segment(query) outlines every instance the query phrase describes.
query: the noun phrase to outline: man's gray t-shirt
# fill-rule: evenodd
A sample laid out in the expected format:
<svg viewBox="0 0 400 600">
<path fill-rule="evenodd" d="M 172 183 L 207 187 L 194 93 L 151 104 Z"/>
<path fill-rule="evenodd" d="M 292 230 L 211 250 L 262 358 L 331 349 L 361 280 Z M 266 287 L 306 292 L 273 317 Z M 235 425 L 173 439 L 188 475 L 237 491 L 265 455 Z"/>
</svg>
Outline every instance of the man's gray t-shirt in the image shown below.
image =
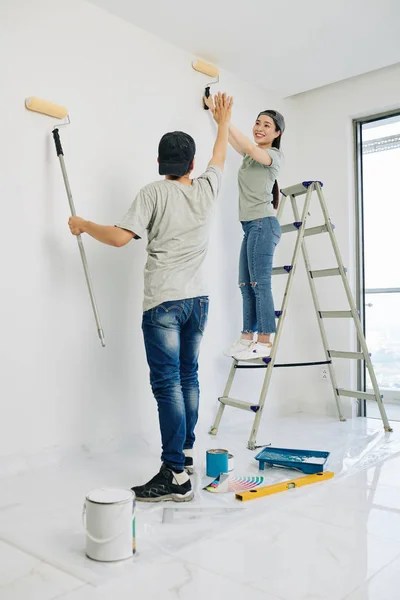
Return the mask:
<svg viewBox="0 0 400 600">
<path fill-rule="evenodd" d="M 274 210 L 272 203 L 273 200 L 272 191 L 274 184 L 281 166 L 282 158 L 282 152 L 276 148 L 268 148 L 267 151 L 272 160 L 272 164 L 268 166 L 261 164 L 249 156 L 245 155 L 238 174 L 239 200 L 239 217 L 240 221 L 250 221 L 266 217 L 276 216 Z"/>
<path fill-rule="evenodd" d="M 146 311 L 164 302 L 208 295 L 208 286 L 203 275 L 202 270 L 208 247 L 209 231 L 213 207 L 221 187 L 222 171 L 217 167 L 209 166 L 203 174 L 192 181 L 192 185 L 188 186 L 172 180 L 163 180 L 152 183 L 141 189 L 124 218 L 116 226 L 130 231 L 142 238 L 147 230 L 148 241 L 147 250 L 148 256 L 144 273 L 144 297 L 143 310 Z"/>
</svg>

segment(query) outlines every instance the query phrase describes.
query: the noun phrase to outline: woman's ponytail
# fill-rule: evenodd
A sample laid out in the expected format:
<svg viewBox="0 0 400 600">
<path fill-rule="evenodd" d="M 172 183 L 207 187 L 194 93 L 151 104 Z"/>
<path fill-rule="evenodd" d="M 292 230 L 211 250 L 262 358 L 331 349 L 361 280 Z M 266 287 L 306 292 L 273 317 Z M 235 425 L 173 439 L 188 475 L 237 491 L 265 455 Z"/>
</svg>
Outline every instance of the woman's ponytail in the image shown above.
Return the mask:
<svg viewBox="0 0 400 600">
<path fill-rule="evenodd" d="M 275 180 L 272 192 L 273 198 L 273 207 L 276 211 L 278 209 L 280 197 L 280 192 L 278 182 L 279 181 Z M 272 146 L 273 147 L 279 149 L 280 149 L 281 135 L 278 136 L 278 137 L 274 139 Z"/>
<path fill-rule="evenodd" d="M 279 187 L 277 180 L 275 180 L 272 192 L 273 198 L 273 203 L 272 201 L 273 207 L 276 211 L 277 210 L 279 205 L 280 196 L 280 192 Z"/>
</svg>

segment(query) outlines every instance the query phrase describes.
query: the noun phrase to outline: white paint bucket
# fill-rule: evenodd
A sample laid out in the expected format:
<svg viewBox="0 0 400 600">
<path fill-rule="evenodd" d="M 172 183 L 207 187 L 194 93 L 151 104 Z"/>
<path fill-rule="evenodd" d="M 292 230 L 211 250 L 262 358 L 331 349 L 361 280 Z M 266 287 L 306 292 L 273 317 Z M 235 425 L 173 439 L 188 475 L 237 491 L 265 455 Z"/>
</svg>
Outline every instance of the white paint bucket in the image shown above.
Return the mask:
<svg viewBox="0 0 400 600">
<path fill-rule="evenodd" d="M 135 533 L 135 495 L 133 491 L 129 490 L 110 488 L 102 488 L 91 491 L 87 496 L 83 509 L 83 522 L 86 533 L 86 555 L 93 560 L 106 562 L 123 560 L 132 557 L 136 550 Z"/>
</svg>

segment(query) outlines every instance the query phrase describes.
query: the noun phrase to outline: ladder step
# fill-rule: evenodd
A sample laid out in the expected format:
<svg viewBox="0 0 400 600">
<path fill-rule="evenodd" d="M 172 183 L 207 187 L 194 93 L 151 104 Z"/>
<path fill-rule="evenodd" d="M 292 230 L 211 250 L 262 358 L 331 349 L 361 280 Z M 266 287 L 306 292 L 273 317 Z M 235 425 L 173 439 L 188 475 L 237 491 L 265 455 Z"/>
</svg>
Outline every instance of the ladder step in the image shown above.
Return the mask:
<svg viewBox="0 0 400 600">
<path fill-rule="evenodd" d="M 365 358 L 363 353 L 361 352 L 353 352 L 337 351 L 329 350 L 329 355 L 333 358 L 343 358 L 347 359 L 347 358 L 359 360 L 363 360 Z"/>
<path fill-rule="evenodd" d="M 340 276 L 340 272 L 339 268 L 333 268 L 329 269 L 325 269 L 309 271 L 312 278 L 328 277 L 333 276 Z M 345 272 L 347 272 L 347 269 L 345 269 Z"/>
<path fill-rule="evenodd" d="M 272 359 L 270 357 L 266 357 L 262 359 L 260 359 L 241 361 L 246 364 L 235 364 L 235 369 L 248 369 L 263 368 L 267 368 Z M 294 367 L 313 366 L 329 364 L 333 364 L 331 360 L 326 361 L 319 361 L 296 363 L 290 363 L 274 364 L 273 366 L 274 368 L 283 367 Z"/>
<path fill-rule="evenodd" d="M 352 314 L 351 311 L 320 311 L 320 317 L 323 318 L 352 318 Z"/>
<path fill-rule="evenodd" d="M 262 357 L 264 358 L 247 359 L 249 360 L 242 361 L 234 359 L 236 362 L 235 368 L 237 369 L 244 368 L 257 368 L 255 367 L 251 367 L 248 365 L 254 365 L 265 368 L 269 365 L 271 361 L 271 357 Z M 244 363 L 244 367 L 241 363 L 240 365 L 239 362 Z"/>
<path fill-rule="evenodd" d="M 272 268 L 272 274 L 275 275 L 279 275 L 283 274 L 286 275 L 290 273 L 290 271 L 294 268 L 290 265 L 286 265 L 286 266 Z"/>
<path fill-rule="evenodd" d="M 304 236 L 309 236 L 316 235 L 329 232 L 327 225 L 321 225 L 305 229 Z M 302 224 L 302 222 L 295 222 L 291 224 L 281 225 L 281 232 L 282 234 L 294 232 L 298 232 L 298 231 Z M 335 229 L 335 225 L 331 223 L 332 229 Z"/>
<path fill-rule="evenodd" d="M 281 228 L 281 232 L 282 234 L 291 232 L 296 231 L 298 231 L 302 224 L 302 222 L 295 222 L 291 224 L 282 225 Z"/>
<path fill-rule="evenodd" d="M 287 188 L 281 190 L 281 193 L 285 196 L 294 196 L 294 197 L 306 194 L 307 191 L 310 186 L 314 183 L 318 183 L 321 187 L 323 186 L 322 182 L 318 181 L 306 181 Z"/>
<path fill-rule="evenodd" d="M 327 225 L 321 225 L 319 226 L 312 227 L 310 228 L 306 228 L 304 234 L 305 236 L 309 236 L 316 235 L 328 232 L 328 228 Z M 332 229 L 335 229 L 335 225 L 331 223 Z"/>
<path fill-rule="evenodd" d="M 358 391 L 354 391 L 341 389 L 337 390 L 340 396 L 344 396 L 353 398 L 357 398 L 369 400 L 376 400 L 375 394 Z"/>
<path fill-rule="evenodd" d="M 219 400 L 222 404 L 249 411 L 256 413 L 260 408 L 260 406 L 256 404 L 256 405 L 243 401 L 227 397 L 220 397 Z"/>
</svg>

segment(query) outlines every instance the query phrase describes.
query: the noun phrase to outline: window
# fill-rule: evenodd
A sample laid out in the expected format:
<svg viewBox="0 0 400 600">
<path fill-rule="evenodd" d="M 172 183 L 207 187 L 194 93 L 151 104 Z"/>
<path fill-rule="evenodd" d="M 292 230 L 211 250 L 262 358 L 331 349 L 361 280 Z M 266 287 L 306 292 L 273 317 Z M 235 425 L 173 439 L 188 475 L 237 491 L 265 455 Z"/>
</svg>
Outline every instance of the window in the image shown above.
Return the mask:
<svg viewBox="0 0 400 600">
<path fill-rule="evenodd" d="M 355 123 L 357 155 L 359 262 L 359 306 L 367 342 L 380 389 L 384 397 L 389 419 L 400 420 L 400 218 L 400 113 L 361 120 Z M 378 410 L 375 403 L 362 402 L 360 414 L 373 417 L 378 416 Z M 359 373 L 361 385 L 368 390 L 371 386 L 363 368 Z"/>
</svg>

